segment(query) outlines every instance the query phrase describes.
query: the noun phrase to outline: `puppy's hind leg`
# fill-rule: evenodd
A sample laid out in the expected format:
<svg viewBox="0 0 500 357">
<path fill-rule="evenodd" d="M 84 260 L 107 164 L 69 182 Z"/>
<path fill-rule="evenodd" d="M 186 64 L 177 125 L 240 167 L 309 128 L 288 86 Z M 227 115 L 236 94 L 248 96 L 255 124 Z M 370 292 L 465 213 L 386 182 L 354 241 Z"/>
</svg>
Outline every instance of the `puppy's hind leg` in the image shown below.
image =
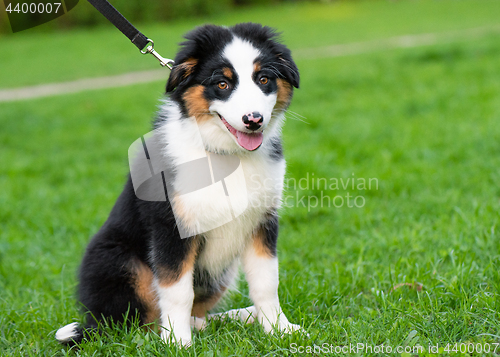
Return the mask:
<svg viewBox="0 0 500 357">
<path fill-rule="evenodd" d="M 199 331 L 203 331 L 207 327 L 208 323 L 214 320 L 220 320 L 229 319 L 236 320 L 240 321 L 245 324 L 250 324 L 254 322 L 257 315 L 257 311 L 254 306 L 252 306 L 245 308 L 235 309 L 229 310 L 225 312 L 209 314 L 205 317 L 200 317 L 192 316 L 190 322 L 191 327 L 192 327 Z"/>
<path fill-rule="evenodd" d="M 228 319 L 238 320 L 246 324 L 250 324 L 254 322 L 257 316 L 257 311 L 254 305 L 249 307 L 229 310 L 224 312 L 211 314 L 207 316 L 209 321 L 219 319 L 230 318 Z"/>
<path fill-rule="evenodd" d="M 80 302 L 86 311 L 86 321 L 81 327 L 74 324 L 68 325 L 59 330 L 55 337 L 61 342 L 74 341 L 78 343 L 91 337 L 95 332 L 102 333 L 99 326 L 108 322 L 129 324 L 132 317 L 138 313 L 141 318 L 145 315 L 144 305 L 136 294 L 134 283 L 136 277 L 133 273 L 133 262 L 138 259 L 128 250 L 121 245 L 116 243 L 116 236 L 124 237 L 120 230 L 106 224 L 94 237 L 88 246 L 80 268 L 78 292 Z"/>
</svg>

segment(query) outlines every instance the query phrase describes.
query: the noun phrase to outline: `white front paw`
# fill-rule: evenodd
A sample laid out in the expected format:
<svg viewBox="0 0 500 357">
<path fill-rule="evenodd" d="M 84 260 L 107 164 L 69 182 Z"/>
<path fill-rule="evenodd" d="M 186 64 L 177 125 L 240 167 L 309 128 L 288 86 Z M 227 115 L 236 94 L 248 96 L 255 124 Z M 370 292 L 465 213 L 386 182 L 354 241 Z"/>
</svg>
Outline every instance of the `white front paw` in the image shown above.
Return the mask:
<svg viewBox="0 0 500 357">
<path fill-rule="evenodd" d="M 305 330 L 299 325 L 290 323 L 282 311 L 278 316 L 272 316 L 272 319 L 269 319 L 261 310 L 258 317 L 259 322 L 263 327 L 266 333 L 274 334 L 275 332 L 284 333 L 290 334 L 295 332 L 299 332 L 307 334 Z"/>
<path fill-rule="evenodd" d="M 290 323 L 288 322 L 289 323 L 284 326 L 280 326 L 277 330 L 283 333 L 292 334 L 290 333 L 298 332 L 302 333 L 307 334 L 305 330 L 299 325 Z"/>
<path fill-rule="evenodd" d="M 270 326 L 271 328 L 270 330 L 266 329 L 266 332 L 273 334 L 276 332 L 291 334 L 291 333 L 299 331 L 305 331 L 300 325 L 294 324 L 288 322 L 284 322 L 280 321 L 279 322 L 275 324 Z"/>
<path fill-rule="evenodd" d="M 161 337 L 163 341 L 167 344 L 175 343 L 178 347 L 188 347 L 192 345 L 191 331 L 187 332 L 180 332 L 174 331 L 174 333 L 173 334 L 170 330 L 164 329 L 163 329 L 161 333 Z"/>
<path fill-rule="evenodd" d="M 269 321 L 269 319 L 264 316 L 262 315 L 264 314 L 259 313 L 258 316 L 258 320 L 261 325 L 264 329 L 266 333 L 273 333 L 274 329 L 274 328 L 273 324 Z"/>
<path fill-rule="evenodd" d="M 190 326 L 195 328 L 195 329 L 199 331 L 203 331 L 207 326 L 207 322 L 205 318 L 196 317 L 192 316 L 190 319 Z"/>
</svg>

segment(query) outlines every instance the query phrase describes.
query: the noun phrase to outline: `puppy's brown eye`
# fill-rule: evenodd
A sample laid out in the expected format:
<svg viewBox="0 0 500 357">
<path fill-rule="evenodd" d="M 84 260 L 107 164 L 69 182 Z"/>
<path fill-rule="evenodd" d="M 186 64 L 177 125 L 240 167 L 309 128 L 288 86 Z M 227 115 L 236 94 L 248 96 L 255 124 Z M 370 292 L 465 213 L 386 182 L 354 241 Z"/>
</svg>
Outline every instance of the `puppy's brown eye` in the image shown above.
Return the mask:
<svg viewBox="0 0 500 357">
<path fill-rule="evenodd" d="M 224 81 L 222 81 L 218 83 L 218 88 L 222 90 L 224 90 L 228 89 L 228 83 Z"/>
<path fill-rule="evenodd" d="M 261 77 L 259 81 L 260 81 L 260 84 L 264 85 L 268 83 L 268 78 L 266 77 Z"/>
</svg>

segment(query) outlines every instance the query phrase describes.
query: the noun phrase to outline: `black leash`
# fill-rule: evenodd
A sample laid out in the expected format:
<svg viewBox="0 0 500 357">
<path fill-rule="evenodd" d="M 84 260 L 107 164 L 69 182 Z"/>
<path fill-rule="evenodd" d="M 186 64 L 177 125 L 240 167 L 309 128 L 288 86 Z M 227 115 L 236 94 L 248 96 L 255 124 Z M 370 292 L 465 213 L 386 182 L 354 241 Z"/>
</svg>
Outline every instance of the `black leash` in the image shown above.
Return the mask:
<svg viewBox="0 0 500 357">
<path fill-rule="evenodd" d="M 117 10 L 106 0 L 87 0 L 91 4 L 130 40 L 140 51 L 143 55 L 149 53 L 159 60 L 161 65 L 170 69 L 172 69 L 174 62 L 173 60 L 164 58 L 157 53 L 154 49 L 154 42 L 139 31 Z"/>
</svg>

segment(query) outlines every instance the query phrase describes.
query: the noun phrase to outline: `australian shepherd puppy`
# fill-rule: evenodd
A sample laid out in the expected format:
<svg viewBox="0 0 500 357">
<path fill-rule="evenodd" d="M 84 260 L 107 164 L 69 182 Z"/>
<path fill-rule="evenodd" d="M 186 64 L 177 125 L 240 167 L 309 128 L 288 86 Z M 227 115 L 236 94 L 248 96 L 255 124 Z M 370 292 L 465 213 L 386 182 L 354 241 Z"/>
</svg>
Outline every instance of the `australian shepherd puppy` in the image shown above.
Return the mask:
<svg viewBox="0 0 500 357">
<path fill-rule="evenodd" d="M 104 320 L 119 322 L 138 313 L 142 325 L 158 321 L 164 341 L 187 345 L 191 343 L 191 327 L 203 328 L 207 320 L 216 316 L 226 316 L 247 322 L 258 321 L 266 332 L 291 332 L 301 328 L 297 325 L 291 324 L 281 309 L 278 296 L 278 260 L 277 255 L 278 215 L 285 172 L 280 135 L 286 109 L 290 103 L 294 87 L 299 87 L 299 73 L 288 49 L 277 41 L 276 33 L 272 29 L 257 24 L 245 23 L 233 27 L 203 26 L 187 34 L 178 54 L 166 87 L 167 98 L 160 107 L 152 133 L 138 140 L 144 149 L 142 157 L 131 159 L 131 174 L 108 219 L 91 241 L 84 256 L 79 275 L 79 300 L 87 311 L 85 326 L 73 323 L 59 329 L 55 336 L 62 343 L 78 343 Z M 240 262 L 243 267 L 254 306 L 218 314 L 208 314 L 236 278 Z M 150 177 L 156 183 L 141 191 L 140 177 Z M 144 166 L 133 163 L 143 160 Z"/>
</svg>

